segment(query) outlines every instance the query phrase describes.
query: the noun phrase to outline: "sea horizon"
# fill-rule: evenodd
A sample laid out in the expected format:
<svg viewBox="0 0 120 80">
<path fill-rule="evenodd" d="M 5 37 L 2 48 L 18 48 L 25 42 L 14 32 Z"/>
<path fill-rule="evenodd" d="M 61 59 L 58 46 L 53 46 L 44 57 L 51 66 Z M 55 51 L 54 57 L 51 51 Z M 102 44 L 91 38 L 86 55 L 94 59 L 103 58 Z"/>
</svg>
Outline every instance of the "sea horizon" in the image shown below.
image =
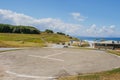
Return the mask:
<svg viewBox="0 0 120 80">
<path fill-rule="evenodd" d="M 100 40 L 105 40 L 105 41 L 109 40 L 120 41 L 120 37 L 91 37 L 81 36 L 76 37 L 81 40 L 91 41 Z"/>
</svg>

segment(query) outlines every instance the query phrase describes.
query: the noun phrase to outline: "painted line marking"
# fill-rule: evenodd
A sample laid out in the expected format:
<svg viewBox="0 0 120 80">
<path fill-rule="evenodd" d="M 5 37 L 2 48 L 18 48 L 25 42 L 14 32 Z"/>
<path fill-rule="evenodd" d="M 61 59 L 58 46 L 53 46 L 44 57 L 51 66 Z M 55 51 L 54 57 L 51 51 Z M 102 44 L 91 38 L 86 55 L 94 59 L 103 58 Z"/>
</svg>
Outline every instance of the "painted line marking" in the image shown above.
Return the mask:
<svg viewBox="0 0 120 80">
<path fill-rule="evenodd" d="M 58 55 L 65 53 L 63 52 L 55 54 L 45 56 L 45 58 L 46 58 Z"/>
<path fill-rule="evenodd" d="M 46 58 L 49 59 L 59 61 L 63 61 L 65 60 L 53 58 Z"/>
<path fill-rule="evenodd" d="M 10 74 L 18 77 L 31 78 L 36 78 L 36 79 L 40 78 L 47 79 L 52 79 L 56 77 L 51 77 L 39 76 L 34 76 L 22 74 L 19 74 L 14 72 L 8 71 L 4 71 L 8 74 Z"/>
<path fill-rule="evenodd" d="M 28 56 L 41 58 L 46 59 L 58 61 L 65 61 L 61 59 L 51 58 L 45 57 L 33 55 L 28 55 Z"/>
</svg>

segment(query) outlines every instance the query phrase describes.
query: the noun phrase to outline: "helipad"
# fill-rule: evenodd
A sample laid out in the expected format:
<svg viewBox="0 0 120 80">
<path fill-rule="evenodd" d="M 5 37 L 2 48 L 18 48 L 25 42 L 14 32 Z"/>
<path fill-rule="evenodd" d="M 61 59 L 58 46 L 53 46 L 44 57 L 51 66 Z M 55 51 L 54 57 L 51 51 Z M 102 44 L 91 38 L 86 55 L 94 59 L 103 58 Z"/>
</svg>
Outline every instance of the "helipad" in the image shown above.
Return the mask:
<svg viewBox="0 0 120 80">
<path fill-rule="evenodd" d="M 74 49 L 54 48 L 29 48 L 31 49 L 26 49 L 22 50 L 12 51 L 0 53 L 0 66 L 1 64 L 3 68 L 4 66 L 4 70 L 2 70 L 1 74 L 5 74 L 4 75 L 3 77 L 0 77 L 0 80 L 53 80 L 58 77 L 62 75 L 62 74 L 67 75 L 74 75 L 80 73 L 87 73 L 103 71 L 112 69 L 120 67 L 120 58 L 117 56 L 109 54 L 103 51 L 95 50 L 88 50 Z"/>
</svg>

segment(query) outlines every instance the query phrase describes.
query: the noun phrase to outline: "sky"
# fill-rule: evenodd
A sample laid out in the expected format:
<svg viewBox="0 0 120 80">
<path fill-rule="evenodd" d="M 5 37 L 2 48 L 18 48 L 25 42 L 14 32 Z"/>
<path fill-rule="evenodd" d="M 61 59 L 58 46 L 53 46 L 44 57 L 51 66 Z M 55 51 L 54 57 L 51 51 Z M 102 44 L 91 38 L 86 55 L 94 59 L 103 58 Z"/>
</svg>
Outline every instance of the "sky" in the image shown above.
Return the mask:
<svg viewBox="0 0 120 80">
<path fill-rule="evenodd" d="M 42 31 L 46 29 L 50 29 L 56 32 L 63 32 L 70 35 L 75 36 L 80 36 L 99 37 L 120 37 L 120 32 L 119 34 L 120 26 L 120 4 L 119 6 L 120 0 L 1 0 L 0 3 L 0 23 L 10 24 L 15 25 L 22 25 L 33 26 L 37 28 Z"/>
</svg>

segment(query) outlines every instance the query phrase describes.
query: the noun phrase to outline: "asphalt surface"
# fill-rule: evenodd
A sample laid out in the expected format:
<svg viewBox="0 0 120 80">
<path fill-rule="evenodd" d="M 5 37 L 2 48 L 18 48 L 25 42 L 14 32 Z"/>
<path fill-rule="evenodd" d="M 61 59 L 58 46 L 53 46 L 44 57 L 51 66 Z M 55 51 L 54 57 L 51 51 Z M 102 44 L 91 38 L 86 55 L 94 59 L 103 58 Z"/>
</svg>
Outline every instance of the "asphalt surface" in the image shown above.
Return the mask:
<svg viewBox="0 0 120 80">
<path fill-rule="evenodd" d="M 103 51 L 95 50 L 86 50 L 78 49 L 60 48 L 32 48 L 28 49 L 14 51 L 4 52 L 0 53 L 0 80 L 56 80 L 54 79 L 60 76 L 73 75 L 80 73 L 89 73 L 102 71 L 111 70 L 111 69 L 120 67 L 120 57 L 119 57 L 115 55 L 109 54 Z"/>
<path fill-rule="evenodd" d="M 21 48 L 0 48 L 0 51 L 10 50 L 14 50 L 19 49 Z"/>
</svg>

